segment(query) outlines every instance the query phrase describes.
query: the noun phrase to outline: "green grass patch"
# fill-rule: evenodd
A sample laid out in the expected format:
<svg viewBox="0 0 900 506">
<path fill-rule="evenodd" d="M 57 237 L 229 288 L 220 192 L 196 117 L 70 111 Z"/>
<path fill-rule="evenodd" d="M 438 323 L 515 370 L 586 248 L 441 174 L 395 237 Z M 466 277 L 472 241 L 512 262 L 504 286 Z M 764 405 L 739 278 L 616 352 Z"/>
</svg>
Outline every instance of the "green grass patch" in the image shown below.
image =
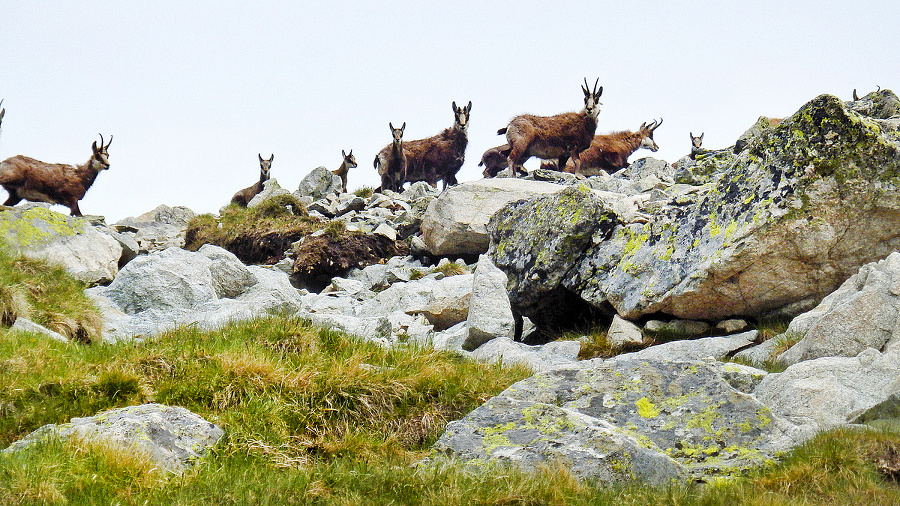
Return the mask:
<svg viewBox="0 0 900 506">
<path fill-rule="evenodd" d="M 357 189 L 353 192 L 355 196 L 363 198 L 370 198 L 374 193 L 374 187 L 364 186 Z"/>
<path fill-rule="evenodd" d="M 94 305 L 83 293 L 86 285 L 70 276 L 64 268 L 49 264 L 43 261 L 28 259 L 20 255 L 9 252 L 4 244 L 0 244 L 0 326 L 11 326 L 18 317 L 25 317 L 67 337 L 83 342 L 89 342 L 99 339 L 102 325 L 98 310 Z"/>
<path fill-rule="evenodd" d="M 232 204 L 224 208 L 219 217 L 209 214 L 198 215 L 188 223 L 185 240 L 185 248 L 195 252 L 204 244 L 213 244 L 232 252 L 245 263 L 271 263 L 281 259 L 292 243 L 309 234 L 322 228 L 323 224 L 309 216 L 304 206 L 291 195 L 287 194 L 266 200 L 262 205 L 249 209 Z"/>
</svg>

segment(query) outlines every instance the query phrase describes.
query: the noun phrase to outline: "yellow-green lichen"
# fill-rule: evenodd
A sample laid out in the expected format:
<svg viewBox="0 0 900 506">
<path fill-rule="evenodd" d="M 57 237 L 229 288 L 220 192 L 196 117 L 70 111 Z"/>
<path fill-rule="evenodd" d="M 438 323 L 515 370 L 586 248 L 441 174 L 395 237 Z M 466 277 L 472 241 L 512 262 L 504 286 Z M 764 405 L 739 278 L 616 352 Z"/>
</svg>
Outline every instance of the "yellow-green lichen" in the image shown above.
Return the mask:
<svg viewBox="0 0 900 506">
<path fill-rule="evenodd" d="M 644 418 L 654 418 L 660 415 L 660 411 L 647 397 L 643 397 L 635 402 L 638 410 L 639 415 Z"/>
<path fill-rule="evenodd" d="M 80 233 L 84 232 L 87 222 L 80 218 L 70 218 L 64 215 L 45 208 L 37 207 L 24 211 L 19 218 L 13 218 L 13 213 L 6 213 L 0 214 L 0 237 L 9 237 L 16 243 L 23 247 L 28 247 L 46 242 L 56 236 L 70 237 Z"/>
</svg>

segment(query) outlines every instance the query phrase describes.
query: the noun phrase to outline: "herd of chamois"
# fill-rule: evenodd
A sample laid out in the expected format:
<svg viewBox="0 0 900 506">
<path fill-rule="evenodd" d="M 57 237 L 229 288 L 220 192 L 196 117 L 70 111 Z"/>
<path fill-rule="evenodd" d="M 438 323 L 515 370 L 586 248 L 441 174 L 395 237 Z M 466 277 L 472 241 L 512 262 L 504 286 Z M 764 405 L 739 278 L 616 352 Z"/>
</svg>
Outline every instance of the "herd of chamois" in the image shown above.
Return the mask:
<svg viewBox="0 0 900 506">
<path fill-rule="evenodd" d="M 527 173 L 522 165 L 532 156 L 545 160 L 541 167 L 558 169 L 583 178 L 587 170 L 616 171 L 626 166 L 628 157 L 641 147 L 656 152 L 658 148 L 652 135 L 663 121 L 642 124 L 638 130 L 595 136 L 603 86 L 598 87 L 599 78 L 591 88 L 586 79 L 582 88 L 584 95 L 584 107 L 579 113 L 569 112 L 547 117 L 524 114 L 514 117 L 507 126 L 498 130 L 499 135 L 505 134 L 507 143 L 487 150 L 480 161 L 485 177 L 494 177 L 508 167 L 511 177 Z M 408 141 L 403 139 L 406 123 L 397 128 L 388 123 L 393 140 L 376 155 L 373 164 L 381 179 L 380 190 L 400 191 L 405 183 L 424 181 L 436 188 L 439 179 L 445 188 L 457 184 L 456 176 L 463 164 L 468 141 L 467 132 L 472 104 L 470 100 L 467 105 L 460 107 L 453 101 L 454 124 L 431 138 Z M 78 204 L 101 171 L 109 168 L 108 148 L 113 138 L 105 145 L 101 134 L 101 144 L 93 143 L 91 158 L 82 165 L 52 164 L 19 155 L 0 162 L 0 184 L 10 195 L 3 205 L 12 206 L 23 200 L 46 202 L 68 206 L 73 216 L 82 216 Z M 274 154 L 267 159 L 259 153 L 260 177 L 256 183 L 235 193 L 230 202 L 244 207 L 260 192 L 269 176 Z M 342 151 L 343 163 L 333 173 L 340 177 L 343 191 L 347 190 L 348 169 L 358 166 L 352 150 L 348 153 Z M 699 138 L 691 137 L 694 147 L 692 154 L 698 152 L 702 134 Z M 6 110 L 0 109 L 0 125 Z"/>
</svg>

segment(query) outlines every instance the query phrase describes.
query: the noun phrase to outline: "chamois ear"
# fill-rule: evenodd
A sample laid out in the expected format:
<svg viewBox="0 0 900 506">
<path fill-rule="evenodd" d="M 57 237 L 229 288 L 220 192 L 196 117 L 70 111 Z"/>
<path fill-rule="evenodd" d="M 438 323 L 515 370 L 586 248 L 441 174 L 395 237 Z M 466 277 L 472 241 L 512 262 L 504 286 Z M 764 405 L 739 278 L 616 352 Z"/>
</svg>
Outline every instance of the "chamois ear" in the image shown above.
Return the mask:
<svg viewBox="0 0 900 506">
<path fill-rule="evenodd" d="M 452 103 L 452 109 L 454 113 L 457 113 L 459 109 L 458 108 L 454 100 Z"/>
<path fill-rule="evenodd" d="M 702 141 L 704 134 L 704 133 L 701 133 L 700 138 Z"/>
<path fill-rule="evenodd" d="M 347 157 L 347 155 L 345 151 L 345 150 L 342 149 L 342 157 L 345 158 Z"/>
<path fill-rule="evenodd" d="M 472 106 L 472 102 L 471 99 L 468 103 L 468 105 L 466 107 L 466 111 L 467 113 L 471 111 Z"/>
<path fill-rule="evenodd" d="M 259 161 L 261 162 L 265 161 L 264 160 L 261 155 L 261 153 L 258 153 Z"/>
<path fill-rule="evenodd" d="M 99 151 L 97 145 L 96 141 L 94 141 L 93 140 L 92 149 L 94 152 L 98 152 Z"/>
<path fill-rule="evenodd" d="M 402 125 L 400 131 L 401 129 L 401 135 L 405 130 L 406 122 L 405 124 L 405 121 Z"/>
<path fill-rule="evenodd" d="M 268 160 L 271 163 L 274 159 L 274 154 L 272 154 Z"/>
</svg>

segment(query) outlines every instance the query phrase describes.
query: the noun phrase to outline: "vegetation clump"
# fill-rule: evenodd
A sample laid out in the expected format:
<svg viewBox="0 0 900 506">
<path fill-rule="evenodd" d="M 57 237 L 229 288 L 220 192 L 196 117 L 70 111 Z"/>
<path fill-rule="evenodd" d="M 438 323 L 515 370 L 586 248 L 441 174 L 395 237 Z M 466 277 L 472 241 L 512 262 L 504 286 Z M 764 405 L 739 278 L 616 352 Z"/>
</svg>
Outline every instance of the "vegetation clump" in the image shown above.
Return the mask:
<svg viewBox="0 0 900 506">
<path fill-rule="evenodd" d="M 408 246 L 403 241 L 396 241 L 379 234 L 365 234 L 361 232 L 346 230 L 346 226 L 342 220 L 333 220 L 326 225 L 322 234 L 308 237 L 295 247 L 293 253 L 295 258 L 292 276 L 303 285 L 321 289 L 335 276 L 344 276 L 351 268 L 361 268 L 378 263 L 382 263 L 390 257 L 407 255 L 409 251 Z"/>
<path fill-rule="evenodd" d="M 185 239 L 185 249 L 196 251 L 204 244 L 211 244 L 219 246 L 233 253 L 243 262 L 249 264 L 274 263 L 282 259 L 285 251 L 290 250 L 290 245 L 305 236 L 323 227 L 320 221 L 309 216 L 303 204 L 290 194 L 285 194 L 267 199 L 261 205 L 251 208 L 243 208 L 236 205 L 230 205 L 224 208 L 219 218 L 209 214 L 197 215 L 188 224 Z"/>
<path fill-rule="evenodd" d="M 88 343 L 99 339 L 101 335 L 101 320 L 98 310 L 82 291 L 87 287 L 84 283 L 73 278 L 61 267 L 49 264 L 40 260 L 30 259 L 11 252 L 4 244 L 0 243 L 0 326 L 11 326 L 19 316 L 27 318 L 66 337 L 82 342 Z"/>
</svg>

